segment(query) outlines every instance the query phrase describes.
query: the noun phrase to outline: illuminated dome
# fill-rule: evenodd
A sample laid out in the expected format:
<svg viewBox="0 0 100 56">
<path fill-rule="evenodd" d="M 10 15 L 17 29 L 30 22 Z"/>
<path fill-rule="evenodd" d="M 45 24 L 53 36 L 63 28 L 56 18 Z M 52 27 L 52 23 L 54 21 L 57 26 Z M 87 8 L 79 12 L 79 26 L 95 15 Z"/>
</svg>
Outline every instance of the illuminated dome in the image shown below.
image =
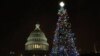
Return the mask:
<svg viewBox="0 0 100 56">
<path fill-rule="evenodd" d="M 49 43 L 48 45 L 47 40 L 47 39 L 44 33 L 40 30 L 39 26 L 41 25 L 37 24 L 36 23 L 36 27 L 35 30 L 31 32 L 29 36 L 25 45 L 25 49 L 28 50 L 48 50 Z"/>
</svg>

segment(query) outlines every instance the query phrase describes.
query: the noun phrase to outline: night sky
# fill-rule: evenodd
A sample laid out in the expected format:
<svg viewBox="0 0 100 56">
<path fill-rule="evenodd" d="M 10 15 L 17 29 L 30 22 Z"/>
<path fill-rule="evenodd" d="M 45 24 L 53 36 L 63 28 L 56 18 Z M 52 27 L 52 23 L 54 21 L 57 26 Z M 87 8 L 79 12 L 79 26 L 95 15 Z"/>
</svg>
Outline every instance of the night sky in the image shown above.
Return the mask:
<svg viewBox="0 0 100 56">
<path fill-rule="evenodd" d="M 0 38 L 0 52 L 10 52 L 8 51 L 23 52 L 24 50 L 24 45 L 30 33 L 30 32 L 34 30 L 35 26 L 36 23 L 39 22 L 41 26 L 41 29 L 45 34 L 48 39 L 48 41 L 50 45 L 51 48 L 52 44 L 52 41 L 54 33 L 54 31 L 56 28 L 56 24 L 58 17 L 57 13 L 59 8 L 60 8 L 58 4 L 61 1 L 57 0 L 26 0 L 28 1 L 20 0 L 2 0 L 0 4 L 1 4 L 0 9 L 0 33 L 1 31 Z M 78 50 L 80 50 L 81 53 L 92 52 L 94 51 L 94 42 L 96 46 L 98 51 L 100 51 L 100 37 L 99 33 L 100 29 L 99 25 L 100 13 L 100 3 L 98 1 L 80 0 L 64 0 L 66 4 L 65 9 L 66 7 L 72 24 L 72 29 L 75 34 L 77 39 L 76 38 L 76 43 Z"/>
</svg>

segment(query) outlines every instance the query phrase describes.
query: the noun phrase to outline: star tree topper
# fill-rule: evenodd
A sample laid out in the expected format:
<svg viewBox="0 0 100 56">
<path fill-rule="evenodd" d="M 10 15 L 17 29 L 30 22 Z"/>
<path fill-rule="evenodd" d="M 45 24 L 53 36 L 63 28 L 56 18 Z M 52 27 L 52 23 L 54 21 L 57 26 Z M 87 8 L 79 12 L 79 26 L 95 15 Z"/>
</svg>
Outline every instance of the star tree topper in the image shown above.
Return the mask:
<svg viewBox="0 0 100 56">
<path fill-rule="evenodd" d="M 61 2 L 59 3 L 60 7 L 64 7 L 65 4 L 63 3 L 65 2 Z"/>
</svg>

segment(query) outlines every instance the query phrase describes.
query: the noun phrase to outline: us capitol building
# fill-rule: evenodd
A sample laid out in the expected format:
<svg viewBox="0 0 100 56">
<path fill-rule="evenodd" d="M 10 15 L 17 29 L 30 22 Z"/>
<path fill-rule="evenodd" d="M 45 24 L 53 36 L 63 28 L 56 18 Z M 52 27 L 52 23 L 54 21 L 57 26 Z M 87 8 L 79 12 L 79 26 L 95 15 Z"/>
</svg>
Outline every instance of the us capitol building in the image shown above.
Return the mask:
<svg viewBox="0 0 100 56">
<path fill-rule="evenodd" d="M 25 52 L 26 50 L 25 56 L 48 56 L 47 53 L 48 55 L 49 45 L 47 42 L 47 39 L 45 35 L 41 30 L 40 28 L 40 24 L 36 24 L 35 26 L 36 26 L 34 30 L 35 31 L 32 31 L 27 39 L 27 42 L 25 44 Z"/>
</svg>

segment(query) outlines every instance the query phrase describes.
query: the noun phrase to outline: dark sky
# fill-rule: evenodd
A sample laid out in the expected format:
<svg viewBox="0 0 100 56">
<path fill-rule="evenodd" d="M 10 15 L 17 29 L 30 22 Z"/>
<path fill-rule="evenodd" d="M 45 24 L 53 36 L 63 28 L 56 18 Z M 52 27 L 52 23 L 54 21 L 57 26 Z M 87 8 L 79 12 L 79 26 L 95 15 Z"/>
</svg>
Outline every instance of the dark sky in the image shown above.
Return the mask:
<svg viewBox="0 0 100 56">
<path fill-rule="evenodd" d="M 20 0 L 2 0 L 0 4 L 1 4 L 0 9 L 0 29 L 1 27 L 0 32 L 1 32 L 0 39 L 0 51 L 4 52 L 8 52 L 12 50 L 12 51 L 21 52 L 24 50 L 24 45 L 26 41 L 27 38 L 32 30 L 34 30 L 34 29 L 36 22 L 39 22 L 41 24 L 41 28 L 42 30 L 46 35 L 48 39 L 49 44 L 50 42 L 50 48 L 52 45 L 52 41 L 54 32 L 56 25 L 57 20 L 58 18 L 57 14 L 59 7 L 58 3 L 61 1 L 57 0 L 26 0 L 28 1 Z M 65 8 L 67 8 L 68 12 L 72 25 L 73 32 L 75 32 L 77 40 L 76 41 L 77 48 L 81 50 L 80 52 L 93 52 L 93 46 L 95 42 L 98 51 L 100 51 L 100 38 L 99 33 L 100 29 L 99 25 L 100 13 L 100 3 L 97 1 L 81 0 L 64 0 L 66 4 Z"/>
</svg>

